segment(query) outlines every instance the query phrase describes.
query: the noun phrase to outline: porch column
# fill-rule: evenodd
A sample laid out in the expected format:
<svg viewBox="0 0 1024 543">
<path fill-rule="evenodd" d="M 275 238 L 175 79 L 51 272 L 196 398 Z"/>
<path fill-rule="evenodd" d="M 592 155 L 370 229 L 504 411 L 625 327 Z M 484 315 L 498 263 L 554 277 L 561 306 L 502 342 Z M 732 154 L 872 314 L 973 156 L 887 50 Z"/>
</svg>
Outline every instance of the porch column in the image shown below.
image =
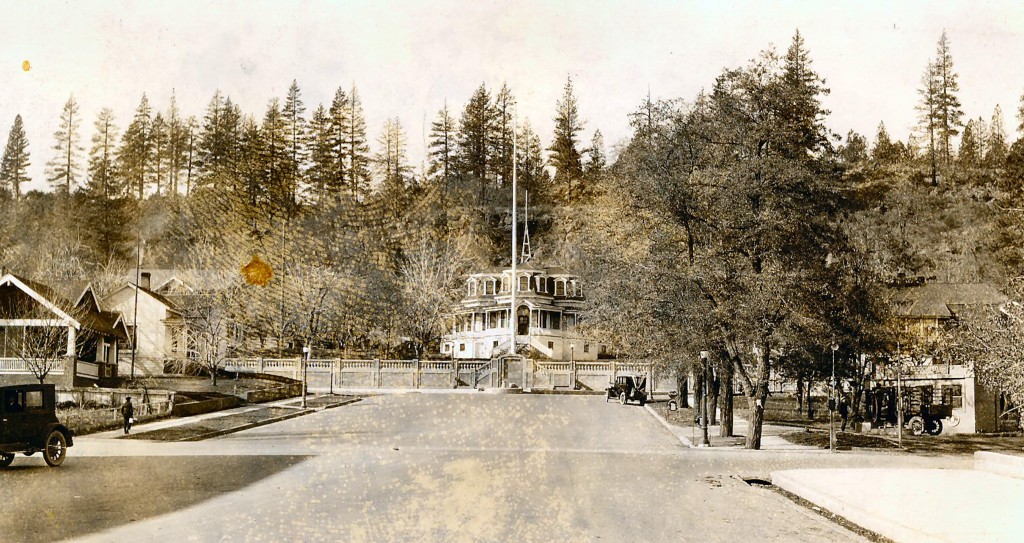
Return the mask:
<svg viewBox="0 0 1024 543">
<path fill-rule="evenodd" d="M 66 351 L 66 355 L 69 357 L 75 357 L 76 331 L 73 326 L 68 326 L 68 345 Z"/>
</svg>

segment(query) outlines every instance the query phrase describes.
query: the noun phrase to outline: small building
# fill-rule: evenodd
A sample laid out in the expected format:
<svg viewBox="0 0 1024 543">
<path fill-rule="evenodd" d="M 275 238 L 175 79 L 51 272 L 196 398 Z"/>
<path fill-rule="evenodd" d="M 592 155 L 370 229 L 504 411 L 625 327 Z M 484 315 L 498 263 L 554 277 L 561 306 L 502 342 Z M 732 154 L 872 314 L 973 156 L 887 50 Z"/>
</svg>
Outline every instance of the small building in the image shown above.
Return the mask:
<svg viewBox="0 0 1024 543">
<path fill-rule="evenodd" d="M 901 385 L 908 388 L 919 388 L 931 392 L 931 403 L 952 406 L 953 417 L 945 423 L 943 432 L 958 433 L 993 432 L 1017 428 L 1017 418 L 1011 414 L 1004 394 L 983 385 L 975 376 L 972 364 L 953 364 L 934 353 L 941 352 L 942 332 L 955 322 L 957 316 L 964 308 L 984 306 L 997 307 L 1007 302 L 1009 298 L 992 285 L 973 283 L 918 283 L 897 287 L 891 293 L 895 308 L 895 318 L 907 342 L 899 346 L 898 358 L 902 361 L 899 378 Z M 895 386 L 897 381 L 895 368 L 887 368 L 876 373 L 873 385 Z"/>
<path fill-rule="evenodd" d="M 49 286 L 8 273 L 0 277 L 0 341 L 2 345 L 0 360 L 0 383 L 7 384 L 29 383 L 42 381 L 64 387 L 101 386 L 117 383 L 118 349 L 128 341 L 127 329 L 119 312 L 104 309 L 90 284 L 85 286 L 73 301 Z"/>
<path fill-rule="evenodd" d="M 513 326 L 516 334 L 517 352 L 529 351 L 530 358 L 558 360 L 595 360 L 606 354 L 606 345 L 577 333 L 577 324 L 584 299 L 582 284 L 578 277 L 559 267 L 541 267 L 532 263 L 517 265 L 514 278 L 511 268 L 492 268 L 467 276 L 465 296 L 453 311 L 453 321 L 450 333 L 442 337 L 441 352 L 456 359 L 490 359 L 509 353 Z M 510 319 L 513 286 L 516 300 L 515 317 Z"/>
</svg>

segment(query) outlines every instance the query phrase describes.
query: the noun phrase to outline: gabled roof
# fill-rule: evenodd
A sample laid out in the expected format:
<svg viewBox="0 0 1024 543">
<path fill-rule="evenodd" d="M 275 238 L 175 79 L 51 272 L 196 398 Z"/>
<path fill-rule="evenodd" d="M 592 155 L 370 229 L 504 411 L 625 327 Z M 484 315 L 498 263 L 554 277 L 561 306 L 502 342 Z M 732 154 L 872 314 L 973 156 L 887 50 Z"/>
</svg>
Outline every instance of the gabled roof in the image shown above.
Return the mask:
<svg viewBox="0 0 1024 543">
<path fill-rule="evenodd" d="M 930 318 L 947 319 L 955 317 L 957 310 L 965 306 L 998 305 L 1007 302 L 1009 298 L 992 285 L 976 283 L 926 283 L 921 285 L 897 288 L 893 292 L 893 299 L 896 304 L 896 315 L 906 318 Z"/>
<path fill-rule="evenodd" d="M 0 286 L 10 284 L 24 292 L 74 328 L 79 329 L 82 324 L 59 307 L 55 302 L 69 305 L 69 302 L 47 285 L 23 278 L 11 273 L 8 273 L 0 277 Z"/>
</svg>

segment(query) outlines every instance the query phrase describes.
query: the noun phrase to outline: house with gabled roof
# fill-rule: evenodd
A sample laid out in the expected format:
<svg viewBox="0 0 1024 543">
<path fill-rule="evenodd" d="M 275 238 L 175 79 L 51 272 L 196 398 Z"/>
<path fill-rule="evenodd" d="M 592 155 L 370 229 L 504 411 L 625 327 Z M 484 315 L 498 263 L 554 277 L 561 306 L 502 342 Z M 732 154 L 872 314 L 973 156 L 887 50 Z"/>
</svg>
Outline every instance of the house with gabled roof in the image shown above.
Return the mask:
<svg viewBox="0 0 1024 543">
<path fill-rule="evenodd" d="M 43 381 L 64 387 L 103 386 L 116 383 L 119 348 L 128 343 L 128 330 L 119 312 L 104 308 L 91 285 L 85 285 L 76 296 L 66 296 L 53 287 L 5 272 L 0 279 L 0 384 L 26 383 Z M 77 291 L 77 287 L 65 284 L 65 291 Z"/>
<path fill-rule="evenodd" d="M 150 284 L 145 281 L 140 285 L 130 282 L 108 294 L 105 298 L 106 303 L 123 314 L 131 335 L 136 342 L 137 348 L 134 354 L 134 368 L 131 352 L 124 353 L 121 358 L 121 373 L 134 371 L 136 375 L 147 375 L 162 374 L 167 361 L 187 358 L 187 327 L 183 312 L 174 301 L 150 288 Z"/>
</svg>

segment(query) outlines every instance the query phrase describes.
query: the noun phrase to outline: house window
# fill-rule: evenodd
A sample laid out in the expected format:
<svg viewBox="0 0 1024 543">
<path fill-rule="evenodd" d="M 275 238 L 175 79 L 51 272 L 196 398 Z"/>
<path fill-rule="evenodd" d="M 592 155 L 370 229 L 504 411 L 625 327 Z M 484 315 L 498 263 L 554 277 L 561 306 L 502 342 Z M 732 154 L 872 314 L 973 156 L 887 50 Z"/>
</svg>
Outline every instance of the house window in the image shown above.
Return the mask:
<svg viewBox="0 0 1024 543">
<path fill-rule="evenodd" d="M 520 276 L 519 279 L 519 291 L 529 291 L 529 276 Z"/>
<path fill-rule="evenodd" d="M 945 405 L 949 405 L 955 408 L 963 408 L 963 402 L 962 385 L 944 385 L 942 388 L 942 403 Z"/>
<path fill-rule="evenodd" d="M 555 284 L 555 296 L 565 296 L 565 281 L 557 281 Z"/>
<path fill-rule="evenodd" d="M 554 345 L 553 341 L 549 341 L 547 344 L 549 350 L 553 350 Z"/>
<path fill-rule="evenodd" d="M 465 350 L 465 344 L 463 343 L 459 343 L 459 350 L 460 352 L 464 352 Z"/>
<path fill-rule="evenodd" d="M 590 351 L 590 345 L 588 344 L 584 344 L 584 347 L 583 352 L 585 353 L 589 353 Z"/>
<path fill-rule="evenodd" d="M 499 341 L 495 340 L 492 345 L 492 349 L 495 348 L 497 348 L 498 344 L 498 342 Z"/>
</svg>

